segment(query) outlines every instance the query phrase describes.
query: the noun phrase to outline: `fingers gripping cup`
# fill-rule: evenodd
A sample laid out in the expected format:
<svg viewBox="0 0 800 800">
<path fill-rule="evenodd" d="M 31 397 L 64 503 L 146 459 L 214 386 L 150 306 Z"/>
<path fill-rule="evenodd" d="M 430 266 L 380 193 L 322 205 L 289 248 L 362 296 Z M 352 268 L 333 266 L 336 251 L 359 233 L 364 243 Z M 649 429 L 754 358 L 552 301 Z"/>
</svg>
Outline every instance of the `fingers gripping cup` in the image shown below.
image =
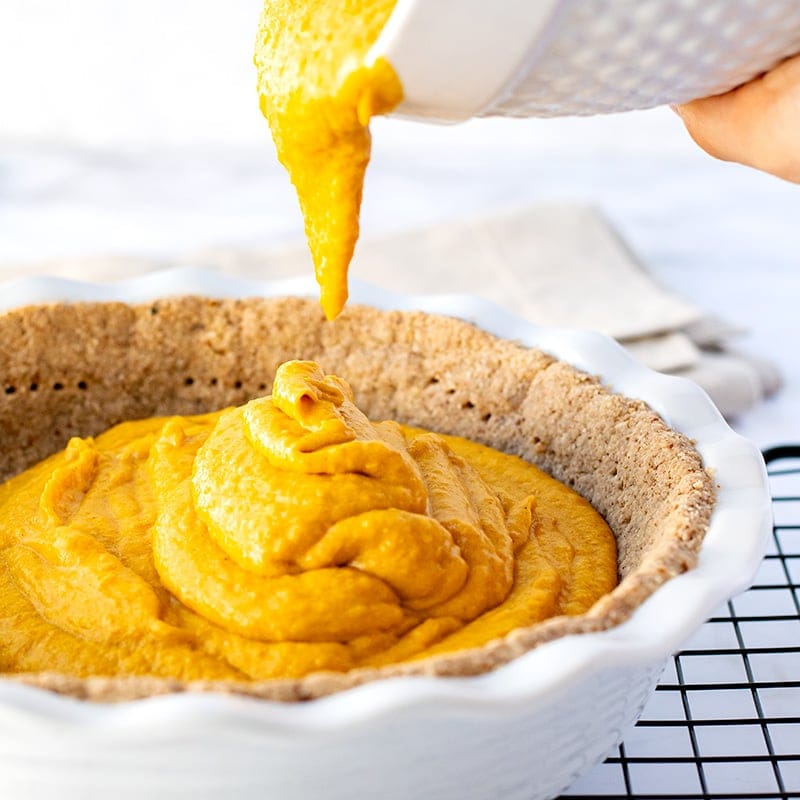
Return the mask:
<svg viewBox="0 0 800 800">
<path fill-rule="evenodd" d="M 724 92 L 771 68 L 782 59 L 800 51 L 800 3 L 792 0 L 540 0 L 399 0 L 388 22 L 369 54 L 372 61 L 382 56 L 391 63 L 403 84 L 404 99 L 395 112 L 402 116 L 453 123 L 478 116 L 539 117 L 609 113 L 677 103 Z"/>
</svg>

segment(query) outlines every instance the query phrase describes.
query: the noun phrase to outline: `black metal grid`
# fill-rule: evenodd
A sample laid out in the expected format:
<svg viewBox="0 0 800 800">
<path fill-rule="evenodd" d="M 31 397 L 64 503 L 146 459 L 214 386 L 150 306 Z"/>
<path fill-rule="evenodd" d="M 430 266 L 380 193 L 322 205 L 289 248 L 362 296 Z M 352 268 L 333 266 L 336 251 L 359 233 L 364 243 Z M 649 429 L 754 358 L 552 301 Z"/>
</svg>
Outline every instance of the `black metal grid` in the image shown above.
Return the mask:
<svg viewBox="0 0 800 800">
<path fill-rule="evenodd" d="M 720 608 L 683 650 L 671 660 L 639 723 L 614 755 L 575 784 L 561 800 L 617 797 L 644 800 L 734 800 L 800 798 L 800 444 L 773 448 L 763 453 L 769 470 L 775 520 L 772 540 L 753 587 Z"/>
</svg>

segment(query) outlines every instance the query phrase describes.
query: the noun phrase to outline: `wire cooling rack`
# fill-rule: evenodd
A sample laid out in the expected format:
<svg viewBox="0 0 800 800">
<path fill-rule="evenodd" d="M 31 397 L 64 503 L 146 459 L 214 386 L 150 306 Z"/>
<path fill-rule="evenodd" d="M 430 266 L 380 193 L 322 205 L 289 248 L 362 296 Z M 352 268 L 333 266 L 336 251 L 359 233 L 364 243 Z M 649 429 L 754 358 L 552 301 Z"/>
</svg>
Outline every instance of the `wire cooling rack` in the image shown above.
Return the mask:
<svg viewBox="0 0 800 800">
<path fill-rule="evenodd" d="M 613 755 L 570 788 L 561 800 L 616 797 L 643 800 L 735 800 L 800 798 L 800 445 L 772 448 L 764 453 L 770 476 L 774 516 L 773 536 L 753 587 L 720 608 L 667 667 L 642 719 Z"/>
</svg>

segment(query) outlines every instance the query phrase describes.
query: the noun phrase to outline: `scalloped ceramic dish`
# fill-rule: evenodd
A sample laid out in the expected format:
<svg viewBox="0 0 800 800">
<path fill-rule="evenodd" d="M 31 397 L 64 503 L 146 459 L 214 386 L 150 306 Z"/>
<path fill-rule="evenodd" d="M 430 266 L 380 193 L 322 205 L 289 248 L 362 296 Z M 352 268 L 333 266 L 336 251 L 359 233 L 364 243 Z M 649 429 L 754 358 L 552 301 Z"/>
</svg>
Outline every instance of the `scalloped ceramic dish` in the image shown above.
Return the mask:
<svg viewBox="0 0 800 800">
<path fill-rule="evenodd" d="M 538 328 L 484 301 L 463 296 L 401 297 L 355 283 L 352 301 L 384 309 L 414 309 L 460 317 L 495 335 L 540 349 L 599 378 L 615 392 L 647 402 L 671 427 L 691 438 L 718 487 L 717 503 L 695 568 L 667 581 L 636 608 L 626 621 L 608 630 L 565 636 L 541 645 L 484 674 L 469 677 L 411 676 L 376 680 L 307 702 L 281 703 L 215 692 L 171 694 L 120 703 L 92 703 L 0 679 L 0 796 L 4 798 L 170 797 L 380 798 L 543 798 L 555 796 L 608 752 L 640 714 L 664 662 L 720 604 L 749 583 L 759 563 L 770 527 L 770 502 L 762 459 L 756 448 L 731 431 L 701 389 L 683 380 L 659 375 L 636 364 L 614 342 L 598 334 Z M 276 282 L 244 281 L 184 268 L 107 286 L 52 279 L 25 280 L 5 285 L 0 306 L 4 309 L 51 302 L 100 301 L 149 302 L 157 298 L 188 294 L 217 298 L 315 296 L 317 287 L 310 278 Z"/>
</svg>

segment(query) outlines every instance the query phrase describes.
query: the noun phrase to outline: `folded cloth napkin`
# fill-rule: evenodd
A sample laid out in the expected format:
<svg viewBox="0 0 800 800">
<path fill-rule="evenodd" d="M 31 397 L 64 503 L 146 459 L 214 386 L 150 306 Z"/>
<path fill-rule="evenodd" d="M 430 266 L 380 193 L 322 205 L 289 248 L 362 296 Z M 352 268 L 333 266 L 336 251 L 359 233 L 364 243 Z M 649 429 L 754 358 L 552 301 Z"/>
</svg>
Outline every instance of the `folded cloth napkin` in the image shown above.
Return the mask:
<svg viewBox="0 0 800 800">
<path fill-rule="evenodd" d="M 773 365 L 733 349 L 730 343 L 741 330 L 705 313 L 695 305 L 660 286 L 643 267 L 604 217 L 593 208 L 571 205 L 533 207 L 491 216 L 442 223 L 428 228 L 360 241 L 350 274 L 394 291 L 409 293 L 459 292 L 482 296 L 538 324 L 599 330 L 618 339 L 638 360 L 655 369 L 688 377 L 705 388 L 725 416 L 734 417 L 777 389 L 781 380 Z M 185 254 L 177 263 L 200 265 L 232 274 L 253 277 L 277 278 L 312 272 L 311 260 L 305 245 L 266 250 L 208 249 Z M 16 273 L 46 273 L 93 280 L 127 277 L 168 265 L 133 259 L 96 259 L 29 266 Z"/>
<path fill-rule="evenodd" d="M 599 330 L 619 340 L 636 358 L 654 369 L 687 377 L 704 387 L 724 415 L 733 418 L 779 388 L 781 378 L 773 365 L 732 348 L 732 342 L 743 330 L 704 313 L 699 307 L 657 284 L 599 211 L 586 206 L 560 205 L 527 208 L 492 216 L 442 223 L 437 226 L 359 242 L 350 274 L 392 290 L 408 293 L 462 292 L 482 296 L 538 324 Z M 305 246 L 258 252 L 208 250 L 190 254 L 188 261 L 213 266 L 234 274 L 277 277 L 307 272 L 313 268 Z"/>
</svg>

